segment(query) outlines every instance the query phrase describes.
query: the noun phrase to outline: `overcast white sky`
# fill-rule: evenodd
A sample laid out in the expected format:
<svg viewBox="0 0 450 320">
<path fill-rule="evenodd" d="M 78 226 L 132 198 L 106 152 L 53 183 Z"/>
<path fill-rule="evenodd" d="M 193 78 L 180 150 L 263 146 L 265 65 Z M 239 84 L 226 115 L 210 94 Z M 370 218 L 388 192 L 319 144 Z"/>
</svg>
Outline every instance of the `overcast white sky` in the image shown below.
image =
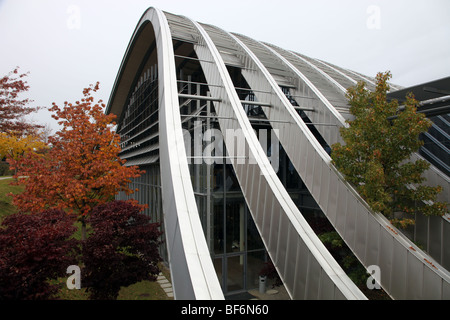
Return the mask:
<svg viewBox="0 0 450 320">
<path fill-rule="evenodd" d="M 231 32 L 235 32 L 344 67 L 374 77 L 377 72 L 389 70 L 393 73 L 393 82 L 405 87 L 450 76 L 450 0 L 308 0 L 130 0 L 124 1 L 100 0 L 0 0 L 0 75 L 4 75 L 19 65 L 22 72 L 29 72 L 30 97 L 35 100 L 35 105 L 50 106 L 52 102 L 74 101 L 81 98 L 81 89 L 100 80 L 101 89 L 97 96 L 107 102 L 127 45 L 138 21 L 147 8 L 153 6 L 172 13 L 184 15 L 200 22 L 212 24 Z M 43 110 L 32 117 L 37 122 L 54 124 L 47 111 Z"/>
</svg>

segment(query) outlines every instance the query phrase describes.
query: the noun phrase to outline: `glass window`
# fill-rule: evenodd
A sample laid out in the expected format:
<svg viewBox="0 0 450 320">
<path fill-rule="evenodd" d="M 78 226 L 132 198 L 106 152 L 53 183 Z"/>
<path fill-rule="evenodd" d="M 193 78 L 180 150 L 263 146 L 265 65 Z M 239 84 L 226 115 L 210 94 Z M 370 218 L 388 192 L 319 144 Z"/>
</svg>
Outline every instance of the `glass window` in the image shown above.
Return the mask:
<svg viewBox="0 0 450 320">
<path fill-rule="evenodd" d="M 225 186 L 225 190 L 228 191 L 239 191 L 241 190 L 238 182 L 232 165 L 231 164 L 227 164 L 226 167 L 226 172 L 224 184 Z"/>
<path fill-rule="evenodd" d="M 212 191 L 215 192 L 222 192 L 223 194 L 224 188 L 224 165 L 222 164 L 215 164 L 212 171 L 213 171 L 212 187 Z"/>
<path fill-rule="evenodd" d="M 243 198 L 234 199 L 227 195 L 226 202 L 226 252 L 242 252 L 246 249 L 244 248 L 245 242 L 245 206 Z"/>
<path fill-rule="evenodd" d="M 259 275 L 261 271 L 265 265 L 266 258 L 266 254 L 264 250 L 257 250 L 259 251 L 248 252 L 247 257 L 247 277 L 246 281 L 247 285 L 247 289 L 257 288 L 259 284 Z"/>
<path fill-rule="evenodd" d="M 264 249 L 264 245 L 262 241 L 258 230 L 257 229 L 253 219 L 249 211 L 247 209 L 247 250 Z"/>
<path fill-rule="evenodd" d="M 222 265 L 223 263 L 223 259 L 221 258 L 216 258 L 212 261 L 214 261 L 214 267 L 220 284 L 223 290 L 223 273 L 222 269 L 223 269 Z"/>
<path fill-rule="evenodd" d="M 227 290 L 228 292 L 240 290 L 244 289 L 244 255 L 242 255 L 227 257 Z"/>
<path fill-rule="evenodd" d="M 196 199 L 198 211 L 200 216 L 200 220 L 202 225 L 205 236 L 206 236 L 207 228 L 207 214 L 208 216 L 206 201 L 206 196 L 200 195 L 196 195 L 195 197 Z"/>
<path fill-rule="evenodd" d="M 211 235 L 213 239 L 213 249 L 215 254 L 224 254 L 224 214 L 223 201 L 223 197 L 219 197 L 213 196 L 214 205 L 213 214 L 213 231 Z"/>
</svg>

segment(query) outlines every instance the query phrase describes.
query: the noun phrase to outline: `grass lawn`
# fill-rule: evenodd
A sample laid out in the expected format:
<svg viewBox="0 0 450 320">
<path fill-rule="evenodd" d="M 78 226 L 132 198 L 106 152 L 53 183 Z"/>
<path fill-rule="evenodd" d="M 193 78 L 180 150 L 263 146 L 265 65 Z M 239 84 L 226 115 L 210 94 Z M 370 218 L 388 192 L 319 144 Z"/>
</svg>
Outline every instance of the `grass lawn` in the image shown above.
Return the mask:
<svg viewBox="0 0 450 320">
<path fill-rule="evenodd" d="M 169 298 L 157 282 L 154 282 L 145 280 L 121 289 L 118 300 L 173 300 L 173 298 Z M 11 186 L 12 178 L 7 179 L 0 179 L 0 222 L 6 216 L 17 212 L 16 207 L 12 205 L 12 198 L 6 194 L 10 193 L 18 194 L 24 190 L 22 186 Z M 58 283 L 60 290 L 57 298 L 65 300 L 87 300 L 88 296 L 83 288 L 79 290 L 69 290 L 66 285 L 67 278 L 62 277 L 56 280 L 52 280 L 52 283 Z M 170 272 L 161 264 L 161 270 L 167 279 L 170 279 Z"/>
<path fill-rule="evenodd" d="M 117 300 L 173 300 L 173 298 L 167 296 L 167 295 L 161 287 L 156 281 L 151 281 L 145 280 L 126 287 L 122 287 L 120 291 Z M 66 285 L 67 278 L 60 278 L 51 282 L 56 283 L 61 287 L 56 299 L 67 300 L 88 300 L 88 295 L 83 287 L 79 290 L 69 290 Z M 169 271 L 163 266 L 160 267 L 164 275 L 169 279 Z"/>
<path fill-rule="evenodd" d="M 12 177 L 7 179 L 0 179 L 0 222 L 3 218 L 3 217 L 16 212 L 16 207 L 11 204 L 12 200 L 12 197 L 8 196 L 7 194 L 11 193 L 16 194 L 22 192 L 23 188 L 23 186 L 13 186 L 9 184 L 13 181 Z"/>
</svg>

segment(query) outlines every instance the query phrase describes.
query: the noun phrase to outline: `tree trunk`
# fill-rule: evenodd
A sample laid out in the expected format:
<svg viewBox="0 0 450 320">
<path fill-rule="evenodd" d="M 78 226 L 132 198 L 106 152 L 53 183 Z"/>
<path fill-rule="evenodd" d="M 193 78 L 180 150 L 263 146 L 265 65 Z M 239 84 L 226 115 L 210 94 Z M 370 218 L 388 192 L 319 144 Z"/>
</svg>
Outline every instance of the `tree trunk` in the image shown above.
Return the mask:
<svg viewBox="0 0 450 320">
<path fill-rule="evenodd" d="M 82 241 L 85 241 L 87 237 L 86 230 L 86 224 L 85 217 L 82 217 L 81 222 L 82 223 L 81 228 L 81 233 Z"/>
</svg>

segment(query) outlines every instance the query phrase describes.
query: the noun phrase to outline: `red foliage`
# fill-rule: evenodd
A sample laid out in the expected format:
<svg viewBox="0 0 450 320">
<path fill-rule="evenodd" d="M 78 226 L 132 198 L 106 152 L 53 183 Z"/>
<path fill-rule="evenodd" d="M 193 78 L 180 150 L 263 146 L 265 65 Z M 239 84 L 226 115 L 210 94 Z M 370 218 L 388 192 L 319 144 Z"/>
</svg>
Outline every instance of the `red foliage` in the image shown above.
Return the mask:
<svg viewBox="0 0 450 320">
<path fill-rule="evenodd" d="M 159 253 L 160 237 L 159 224 L 150 222 L 150 218 L 142 213 L 139 205 L 124 201 L 114 201 L 94 208 L 88 222 L 92 228 L 92 233 L 83 244 L 83 261 L 85 266 L 82 272 L 83 285 L 88 287 L 87 290 L 90 294 L 90 298 L 99 300 L 110 299 L 116 299 L 121 286 L 127 286 L 142 280 L 155 280 L 159 270 L 157 264 L 161 259 Z"/>
<path fill-rule="evenodd" d="M 48 283 L 47 279 L 53 279 L 59 276 L 64 276 L 67 267 L 76 263 L 77 241 L 69 238 L 75 232 L 74 217 L 59 210 L 50 210 L 32 215 L 18 213 L 8 216 L 4 219 L 0 228 L 0 300 L 10 300 L 49 299 L 56 291 L 56 287 Z"/>
<path fill-rule="evenodd" d="M 121 286 L 127 286 L 143 280 L 155 280 L 159 270 L 157 264 L 161 259 L 159 253 L 160 235 L 159 224 L 150 223 L 150 218 L 140 212 L 141 207 L 133 203 L 122 201 L 114 201 L 109 203 L 95 207 L 87 221 L 92 228 L 92 232 L 83 244 L 83 256 L 84 268 L 82 272 L 82 282 L 90 294 L 90 299 L 116 299 Z"/>
<path fill-rule="evenodd" d="M 40 108 L 26 106 L 33 101 L 29 99 L 20 99 L 19 95 L 24 92 L 28 91 L 29 87 L 26 81 L 22 80 L 29 74 L 18 74 L 18 67 L 7 75 L 0 78 L 0 132 L 8 133 L 14 133 L 15 135 L 22 136 L 30 134 L 35 132 L 37 128 L 42 128 L 43 126 L 29 123 L 23 120 L 23 116 L 27 115 L 38 110 Z"/>
<path fill-rule="evenodd" d="M 50 110 L 55 113 L 53 116 L 63 128 L 53 136 L 49 138 L 50 150 L 44 155 L 31 154 L 11 163 L 11 167 L 17 169 L 16 177 L 26 176 L 18 182 L 25 184 L 25 192 L 13 196 L 13 203 L 21 210 L 25 212 L 37 212 L 49 208 L 56 208 L 77 213 L 84 225 L 84 220 L 94 206 L 110 201 L 120 190 L 131 194 L 129 187 L 130 179 L 138 176 L 143 172 L 134 166 L 126 167 L 118 155 L 120 151 L 120 138 L 113 129 L 115 115 L 106 115 L 103 111 L 104 105 L 101 100 L 94 104 L 91 93 L 98 90 L 98 84 L 83 90 L 84 98 L 74 104 L 65 102 L 64 107 L 60 107 L 54 104 Z"/>
</svg>

